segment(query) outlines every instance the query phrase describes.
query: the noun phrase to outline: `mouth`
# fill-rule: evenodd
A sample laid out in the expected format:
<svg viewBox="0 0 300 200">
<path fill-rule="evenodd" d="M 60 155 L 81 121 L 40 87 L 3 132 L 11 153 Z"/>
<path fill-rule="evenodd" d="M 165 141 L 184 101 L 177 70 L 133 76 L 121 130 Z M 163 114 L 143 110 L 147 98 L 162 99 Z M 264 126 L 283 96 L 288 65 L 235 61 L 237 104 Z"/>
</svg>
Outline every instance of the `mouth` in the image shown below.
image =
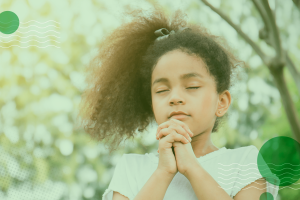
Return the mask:
<svg viewBox="0 0 300 200">
<path fill-rule="evenodd" d="M 183 120 L 188 118 L 189 116 L 190 115 L 179 114 L 177 115 L 173 115 L 169 118 L 172 119 L 174 119 Z"/>
<path fill-rule="evenodd" d="M 183 111 L 174 111 L 169 114 L 169 118 L 170 118 L 175 115 L 184 115 L 188 116 L 188 113 L 187 113 Z"/>
</svg>

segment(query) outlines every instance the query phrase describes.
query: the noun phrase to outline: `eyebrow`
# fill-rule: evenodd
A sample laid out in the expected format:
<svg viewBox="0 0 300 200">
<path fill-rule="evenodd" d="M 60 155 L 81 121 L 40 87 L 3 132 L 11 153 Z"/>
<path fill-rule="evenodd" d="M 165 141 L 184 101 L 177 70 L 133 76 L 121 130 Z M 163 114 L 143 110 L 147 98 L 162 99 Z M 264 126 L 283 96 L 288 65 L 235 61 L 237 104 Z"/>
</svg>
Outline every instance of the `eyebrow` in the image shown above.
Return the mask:
<svg viewBox="0 0 300 200">
<path fill-rule="evenodd" d="M 189 73 L 180 75 L 180 80 L 189 79 L 187 78 L 196 77 L 203 78 L 203 77 L 202 75 L 198 73 L 192 72 L 193 73 Z M 157 83 L 162 82 L 169 82 L 167 78 L 160 78 L 156 79 L 153 83 L 152 86 Z"/>
</svg>

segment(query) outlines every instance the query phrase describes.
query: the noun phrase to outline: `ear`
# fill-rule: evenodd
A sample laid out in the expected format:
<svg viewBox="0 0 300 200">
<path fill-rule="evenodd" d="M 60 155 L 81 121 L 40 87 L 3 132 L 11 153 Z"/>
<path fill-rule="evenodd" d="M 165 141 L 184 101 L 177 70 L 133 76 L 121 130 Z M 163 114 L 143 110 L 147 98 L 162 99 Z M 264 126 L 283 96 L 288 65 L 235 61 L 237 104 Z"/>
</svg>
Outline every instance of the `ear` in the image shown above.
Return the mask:
<svg viewBox="0 0 300 200">
<path fill-rule="evenodd" d="M 227 111 L 228 110 L 231 103 L 231 96 L 229 91 L 228 90 L 224 91 L 221 95 L 219 95 L 218 103 L 218 107 L 216 111 L 216 115 L 219 117 L 223 116 Z"/>
</svg>

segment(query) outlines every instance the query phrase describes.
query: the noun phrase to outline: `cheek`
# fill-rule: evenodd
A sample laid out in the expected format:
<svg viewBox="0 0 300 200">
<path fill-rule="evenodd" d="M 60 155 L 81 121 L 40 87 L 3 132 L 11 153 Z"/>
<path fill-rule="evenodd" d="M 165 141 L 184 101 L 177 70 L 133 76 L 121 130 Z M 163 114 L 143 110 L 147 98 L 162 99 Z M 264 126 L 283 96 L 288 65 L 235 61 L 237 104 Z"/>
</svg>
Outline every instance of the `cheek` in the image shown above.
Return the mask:
<svg viewBox="0 0 300 200">
<path fill-rule="evenodd" d="M 205 109 L 214 109 L 214 104 L 215 106 L 216 99 L 215 95 L 210 93 L 209 91 L 208 93 L 206 93 L 203 103 L 204 103 Z"/>
<path fill-rule="evenodd" d="M 210 97 L 208 96 L 204 99 L 203 104 L 203 106 L 205 110 L 207 110 L 211 108 L 214 100 Z"/>
<path fill-rule="evenodd" d="M 165 121 L 166 113 L 164 113 L 163 107 L 163 103 L 160 101 L 154 98 L 153 100 L 152 98 L 152 108 L 156 122 L 159 124 Z"/>
<path fill-rule="evenodd" d="M 192 106 L 196 109 L 192 110 L 194 117 L 198 120 L 205 121 L 206 119 L 210 119 L 214 116 L 215 108 L 215 98 L 211 95 L 205 95 L 205 98 L 201 98 L 201 99 L 195 102 L 194 101 L 194 106 Z"/>
<path fill-rule="evenodd" d="M 158 110 L 160 109 L 157 107 L 159 107 L 156 100 L 155 101 L 155 97 L 154 100 L 152 97 L 152 109 L 154 114 L 156 115 Z"/>
</svg>

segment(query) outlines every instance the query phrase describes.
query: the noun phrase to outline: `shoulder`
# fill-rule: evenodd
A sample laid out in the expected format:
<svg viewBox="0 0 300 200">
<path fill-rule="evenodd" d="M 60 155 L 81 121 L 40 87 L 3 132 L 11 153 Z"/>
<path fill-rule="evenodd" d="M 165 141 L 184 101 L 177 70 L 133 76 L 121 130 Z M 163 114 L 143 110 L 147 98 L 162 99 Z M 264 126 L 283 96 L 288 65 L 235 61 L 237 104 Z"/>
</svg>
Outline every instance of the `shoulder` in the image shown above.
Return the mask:
<svg viewBox="0 0 300 200">
<path fill-rule="evenodd" d="M 256 158 L 259 152 L 258 148 L 257 147 L 253 145 L 248 145 L 250 146 L 246 146 L 233 149 L 227 149 L 229 150 L 231 155 L 234 156 L 240 160 L 241 159 L 245 157 L 252 156 L 256 156 Z"/>
<path fill-rule="evenodd" d="M 130 153 L 128 154 L 123 154 L 119 162 L 123 164 L 120 165 L 123 165 L 127 167 L 130 171 L 138 171 L 139 169 L 140 168 L 146 165 L 147 166 L 151 165 L 153 163 L 154 155 L 146 153 L 147 154 L 142 154 Z"/>
<path fill-rule="evenodd" d="M 127 162 L 134 163 L 141 163 L 148 162 L 152 160 L 153 155 L 148 153 L 142 154 L 130 153 L 128 154 L 123 154 L 122 159 Z"/>
<path fill-rule="evenodd" d="M 258 148 L 256 146 L 252 145 L 248 145 L 248 146 L 239 147 L 234 149 L 229 149 L 236 153 L 246 153 L 248 152 L 257 150 L 258 152 Z"/>
<path fill-rule="evenodd" d="M 248 145 L 250 146 L 245 146 L 233 149 L 226 149 L 223 154 L 219 156 L 216 160 L 220 166 L 221 165 L 223 167 L 233 169 L 242 169 L 250 164 L 253 164 L 257 162 L 257 159 L 259 151 L 256 146 L 252 145 Z"/>
<path fill-rule="evenodd" d="M 115 179 L 124 179 L 124 177 L 125 177 L 131 180 L 128 181 L 134 182 L 135 178 L 139 177 L 145 169 L 146 167 L 150 165 L 148 164 L 149 162 L 147 156 L 138 154 L 131 153 L 127 154 L 123 154 L 118 160 L 114 171 L 114 175 Z"/>
<path fill-rule="evenodd" d="M 120 165 L 116 167 L 120 171 L 129 178 L 139 182 L 150 177 L 157 167 L 157 164 L 154 163 L 152 157 L 147 154 L 140 154 L 131 153 L 127 154 L 123 154 L 122 159 L 121 157 Z"/>
<path fill-rule="evenodd" d="M 246 167 L 248 169 L 250 165 L 252 166 L 256 165 L 259 151 L 256 146 L 252 145 L 248 145 L 250 146 L 246 146 L 233 149 L 227 149 L 226 155 L 222 155 L 224 156 L 220 159 L 220 163 L 224 164 L 221 166 L 227 166 L 225 167 L 233 168 L 241 170 L 245 170 Z"/>
</svg>

